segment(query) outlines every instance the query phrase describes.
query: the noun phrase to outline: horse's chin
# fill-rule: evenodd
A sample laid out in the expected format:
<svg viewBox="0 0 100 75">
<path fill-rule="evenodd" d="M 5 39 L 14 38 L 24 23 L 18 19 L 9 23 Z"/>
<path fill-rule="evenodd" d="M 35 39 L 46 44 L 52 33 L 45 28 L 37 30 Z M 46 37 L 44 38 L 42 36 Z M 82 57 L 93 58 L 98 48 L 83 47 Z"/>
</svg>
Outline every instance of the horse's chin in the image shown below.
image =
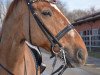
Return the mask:
<svg viewBox="0 0 100 75">
<path fill-rule="evenodd" d="M 77 59 L 73 57 L 74 58 L 68 57 L 71 55 L 67 55 L 69 56 L 66 56 L 66 59 L 70 60 L 69 61 L 72 66 L 72 67 L 69 66 L 71 65 L 68 65 L 70 68 L 75 68 L 79 67 L 84 66 L 86 61 L 84 59 L 82 60 L 77 60 Z"/>
<path fill-rule="evenodd" d="M 65 51 L 66 56 L 66 60 L 69 60 L 70 64 L 74 67 L 80 67 L 84 65 L 85 65 L 87 57 L 88 56 L 85 56 L 82 52 L 78 51 L 76 53 L 72 53 L 68 51 L 72 51 L 65 48 L 66 52 Z"/>
<path fill-rule="evenodd" d="M 83 66 L 83 64 L 75 63 L 70 63 L 74 66 L 70 68 L 77 68 Z"/>
<path fill-rule="evenodd" d="M 84 63 L 80 61 L 71 60 L 70 62 L 73 67 L 69 67 L 71 68 L 75 68 L 80 67 L 85 65 L 85 61 Z"/>
</svg>

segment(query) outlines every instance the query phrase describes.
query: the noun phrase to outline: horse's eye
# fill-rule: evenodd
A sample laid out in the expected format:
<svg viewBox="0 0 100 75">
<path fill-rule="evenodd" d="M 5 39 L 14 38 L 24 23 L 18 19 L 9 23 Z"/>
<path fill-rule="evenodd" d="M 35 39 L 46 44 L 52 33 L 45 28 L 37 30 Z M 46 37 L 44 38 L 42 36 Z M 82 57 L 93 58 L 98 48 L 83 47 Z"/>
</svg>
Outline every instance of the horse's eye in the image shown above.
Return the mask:
<svg viewBox="0 0 100 75">
<path fill-rule="evenodd" d="M 49 11 L 44 11 L 41 13 L 45 16 L 52 16 L 52 13 Z"/>
</svg>

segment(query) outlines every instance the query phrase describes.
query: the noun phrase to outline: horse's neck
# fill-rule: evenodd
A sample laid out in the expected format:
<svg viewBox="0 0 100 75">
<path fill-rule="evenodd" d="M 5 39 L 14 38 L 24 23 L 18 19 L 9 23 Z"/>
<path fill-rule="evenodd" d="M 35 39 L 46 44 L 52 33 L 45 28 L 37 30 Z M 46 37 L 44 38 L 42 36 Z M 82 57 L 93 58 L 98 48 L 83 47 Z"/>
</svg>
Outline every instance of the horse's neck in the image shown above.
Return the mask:
<svg viewBox="0 0 100 75">
<path fill-rule="evenodd" d="M 18 4 L 9 16 L 4 22 L 2 32 L 2 36 L 0 46 L 0 63 L 7 64 L 12 67 L 14 67 L 14 66 L 19 59 L 18 60 L 19 56 L 21 58 L 23 55 L 23 43 L 22 45 L 21 40 L 24 38 L 23 27 L 22 15 L 20 14 L 22 14 L 21 11 L 23 10 L 20 9 L 22 4 L 20 3 L 18 3 Z M 8 61 L 10 62 L 7 62 Z"/>
</svg>

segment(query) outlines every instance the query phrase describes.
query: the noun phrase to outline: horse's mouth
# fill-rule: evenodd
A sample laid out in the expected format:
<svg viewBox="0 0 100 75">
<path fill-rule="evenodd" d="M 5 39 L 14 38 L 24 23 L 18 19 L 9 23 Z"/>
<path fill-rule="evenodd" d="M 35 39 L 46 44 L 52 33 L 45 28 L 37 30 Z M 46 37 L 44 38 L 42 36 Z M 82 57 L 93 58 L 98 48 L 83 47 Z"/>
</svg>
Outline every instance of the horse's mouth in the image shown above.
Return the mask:
<svg viewBox="0 0 100 75">
<path fill-rule="evenodd" d="M 70 50 L 66 48 L 65 49 L 66 60 L 67 60 L 69 61 L 65 63 L 71 68 L 75 67 L 80 67 L 84 65 L 85 65 L 87 56 L 85 56 L 82 50 L 79 50 L 74 53 L 71 53 L 69 52 Z M 71 66 L 72 66 L 73 67 L 71 67 Z"/>
<path fill-rule="evenodd" d="M 65 63 L 67 64 L 69 68 L 73 68 L 80 67 L 86 64 L 81 61 L 73 59 L 69 59 L 69 62 Z M 68 58 L 65 59 L 68 60 Z"/>
<path fill-rule="evenodd" d="M 66 66 L 67 64 L 69 68 L 81 67 L 81 66 L 85 65 L 85 59 L 84 58 L 81 60 L 75 57 L 71 57 L 71 56 L 67 54 L 66 57 Z"/>
</svg>

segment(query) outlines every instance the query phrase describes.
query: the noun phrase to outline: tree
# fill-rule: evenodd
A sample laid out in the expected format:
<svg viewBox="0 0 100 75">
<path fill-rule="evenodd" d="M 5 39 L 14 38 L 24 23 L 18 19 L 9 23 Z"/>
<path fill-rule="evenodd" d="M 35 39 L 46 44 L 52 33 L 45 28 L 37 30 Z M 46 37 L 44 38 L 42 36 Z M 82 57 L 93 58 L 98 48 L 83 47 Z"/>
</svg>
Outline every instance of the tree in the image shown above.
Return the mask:
<svg viewBox="0 0 100 75">
<path fill-rule="evenodd" d="M 76 9 L 72 11 L 69 11 L 67 5 L 66 7 L 65 3 L 61 2 L 63 1 L 58 0 L 56 5 L 58 6 L 58 7 L 62 12 L 69 20 L 71 23 L 75 21 L 77 19 L 90 15 L 100 11 L 100 9 L 96 10 L 96 8 L 94 7 L 90 7 L 90 8 L 86 10 Z"/>
<path fill-rule="evenodd" d="M 3 16 L 5 16 L 5 8 L 3 3 L 4 2 L 0 0 L 0 24 L 1 22 L 0 26 L 0 28 L 3 21 Z"/>
<path fill-rule="evenodd" d="M 12 0 L 7 0 L 3 1 L 5 0 L 0 0 L 0 28 L 3 22 L 3 20 L 6 15 L 7 10 Z"/>
<path fill-rule="evenodd" d="M 74 22 L 75 20 L 83 17 L 88 15 L 87 11 L 78 9 L 77 9 L 75 10 L 74 10 L 68 13 L 68 15 L 67 15 L 70 21 L 70 22 Z"/>
<path fill-rule="evenodd" d="M 68 9 L 67 5 L 59 0 L 58 0 L 56 4 L 57 6 L 61 11 L 64 15 L 67 15 Z"/>
<path fill-rule="evenodd" d="M 13 0 L 6 0 L 5 3 L 6 1 L 6 5 L 5 5 L 7 9 L 9 8 L 10 4 Z"/>
<path fill-rule="evenodd" d="M 87 10 L 88 15 L 89 14 L 93 14 L 97 12 L 100 12 L 100 9 L 97 10 L 94 6 L 92 8 L 91 6 L 89 10 Z"/>
</svg>

